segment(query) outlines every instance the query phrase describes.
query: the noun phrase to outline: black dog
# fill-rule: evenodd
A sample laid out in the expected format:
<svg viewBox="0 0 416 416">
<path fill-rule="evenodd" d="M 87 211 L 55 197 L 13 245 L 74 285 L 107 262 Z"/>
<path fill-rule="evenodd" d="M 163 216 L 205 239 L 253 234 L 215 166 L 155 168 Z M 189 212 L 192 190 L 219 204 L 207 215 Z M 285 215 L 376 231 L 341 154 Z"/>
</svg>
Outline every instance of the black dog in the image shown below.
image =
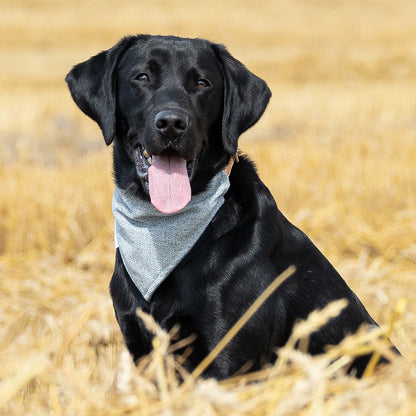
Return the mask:
<svg viewBox="0 0 416 416">
<path fill-rule="evenodd" d="M 197 235 L 197 239 L 149 294 L 144 295 L 130 275 L 143 268 L 143 263 L 133 264 L 129 275 L 121 252 L 117 248 L 115 268 L 110 287 L 116 316 L 128 348 L 135 361 L 152 349 L 152 337 L 136 314 L 137 307 L 149 312 L 162 327 L 168 330 L 179 323 L 181 337 L 197 334 L 187 363 L 190 370 L 196 367 L 269 284 L 290 265 L 295 265 L 297 271 L 278 288 L 206 370 L 204 375 L 222 379 L 232 375 L 250 363 L 252 371 L 276 359 L 275 350 L 286 343 L 295 322 L 332 301 L 343 298 L 349 301 L 343 312 L 310 337 L 308 349 L 311 354 L 322 353 L 326 345 L 339 343 L 347 334 L 353 333 L 363 324 L 376 325 L 362 304 L 333 267 L 308 238 L 282 215 L 269 191 L 259 178 L 252 163 L 244 156 L 233 166 L 229 178 L 229 189 L 216 196 L 212 178 L 220 178 L 221 185 L 228 180 L 221 171 L 229 171 L 236 153 L 239 136 L 258 121 L 267 106 L 271 93 L 265 82 L 256 76 L 230 55 L 223 46 L 199 39 L 141 35 L 122 39 L 116 46 L 74 67 L 66 78 L 73 98 L 80 109 L 99 124 L 107 145 L 114 143 L 114 171 L 116 186 L 122 194 L 148 209 L 165 213 L 150 219 L 157 230 L 157 238 L 165 238 L 157 220 L 175 219 L 175 215 L 200 195 L 202 207 L 190 226 L 199 221 L 204 212 L 205 197 L 220 203 Z M 149 252 L 149 241 L 130 241 L 133 255 L 147 256 Z M 370 357 L 366 356 L 355 360 L 352 367 L 358 375 L 362 374 Z M 179 236 L 171 248 L 180 251 L 188 238 Z M 165 234 L 169 234 L 170 225 L 168 220 Z"/>
</svg>

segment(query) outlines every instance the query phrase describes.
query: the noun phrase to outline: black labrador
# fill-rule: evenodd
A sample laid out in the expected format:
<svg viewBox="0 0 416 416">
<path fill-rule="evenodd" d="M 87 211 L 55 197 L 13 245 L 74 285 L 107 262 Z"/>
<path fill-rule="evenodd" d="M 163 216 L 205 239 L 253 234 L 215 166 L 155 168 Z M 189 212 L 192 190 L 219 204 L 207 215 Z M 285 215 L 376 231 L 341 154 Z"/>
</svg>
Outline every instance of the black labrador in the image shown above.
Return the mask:
<svg viewBox="0 0 416 416">
<path fill-rule="evenodd" d="M 172 217 L 198 195 L 204 195 L 214 177 L 224 170 L 229 174 L 229 187 L 212 219 L 202 227 L 197 239 L 149 297 L 145 298 L 127 271 L 120 250 L 116 250 L 115 267 L 110 286 L 116 316 L 127 346 L 135 361 L 152 350 L 152 337 L 136 313 L 137 307 L 151 314 L 166 331 L 179 324 L 181 338 L 196 334 L 186 367 L 191 371 L 214 348 L 232 326 L 275 278 L 292 264 L 297 271 L 277 289 L 204 372 L 204 376 L 222 379 L 231 376 L 243 368 L 255 370 L 276 359 L 276 349 L 285 345 L 297 320 L 304 319 L 313 311 L 341 298 L 347 299 L 348 305 L 343 312 L 309 337 L 308 351 L 312 354 L 322 353 L 327 345 L 339 343 L 347 334 L 354 333 L 361 325 L 376 326 L 366 309 L 329 262 L 305 234 L 289 222 L 278 209 L 272 195 L 259 178 L 252 162 L 242 154 L 230 169 L 237 152 L 239 136 L 258 121 L 267 106 L 271 93 L 265 82 L 253 74 L 221 45 L 201 39 L 141 35 L 124 38 L 113 47 L 75 66 L 66 77 L 72 97 L 81 110 L 99 124 L 107 146 L 114 142 L 114 172 L 116 187 L 131 198 L 165 213 L 160 216 Z M 360 377 L 370 357 L 365 356 L 356 359 L 350 368 Z M 139 241 L 131 241 L 137 251 L 147 256 L 149 244 Z M 181 249 L 183 242 L 180 236 L 174 248 Z M 139 270 L 142 266 L 139 261 L 133 268 Z"/>
</svg>

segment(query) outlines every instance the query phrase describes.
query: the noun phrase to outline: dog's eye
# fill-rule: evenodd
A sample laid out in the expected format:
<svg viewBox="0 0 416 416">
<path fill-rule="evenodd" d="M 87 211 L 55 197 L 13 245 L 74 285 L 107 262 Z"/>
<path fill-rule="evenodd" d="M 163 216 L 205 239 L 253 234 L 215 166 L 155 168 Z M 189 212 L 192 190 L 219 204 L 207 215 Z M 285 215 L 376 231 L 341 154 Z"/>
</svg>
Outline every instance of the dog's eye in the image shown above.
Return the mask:
<svg viewBox="0 0 416 416">
<path fill-rule="evenodd" d="M 143 73 L 142 73 L 138 75 L 135 79 L 140 82 L 144 83 L 149 82 L 149 76 L 147 74 Z"/>
<path fill-rule="evenodd" d="M 207 80 L 203 79 L 199 79 L 201 80 L 198 80 L 197 85 L 198 88 L 205 88 L 210 86 L 210 84 Z"/>
</svg>

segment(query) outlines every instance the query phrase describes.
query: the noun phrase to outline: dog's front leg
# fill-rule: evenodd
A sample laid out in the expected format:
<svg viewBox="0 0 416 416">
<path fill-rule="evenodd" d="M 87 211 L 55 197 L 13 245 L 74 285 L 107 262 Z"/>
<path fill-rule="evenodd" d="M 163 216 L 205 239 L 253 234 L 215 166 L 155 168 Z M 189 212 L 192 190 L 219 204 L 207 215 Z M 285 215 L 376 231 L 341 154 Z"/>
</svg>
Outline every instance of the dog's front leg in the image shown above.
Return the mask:
<svg viewBox="0 0 416 416">
<path fill-rule="evenodd" d="M 125 268 L 118 249 L 116 250 L 116 259 L 114 271 L 110 284 L 110 290 L 116 317 L 125 341 L 127 347 L 135 362 L 140 358 L 150 352 L 152 348 L 152 339 L 153 337 L 145 327 L 142 321 L 137 314 L 138 307 L 146 312 L 149 303 L 144 299 L 130 278 Z"/>
</svg>

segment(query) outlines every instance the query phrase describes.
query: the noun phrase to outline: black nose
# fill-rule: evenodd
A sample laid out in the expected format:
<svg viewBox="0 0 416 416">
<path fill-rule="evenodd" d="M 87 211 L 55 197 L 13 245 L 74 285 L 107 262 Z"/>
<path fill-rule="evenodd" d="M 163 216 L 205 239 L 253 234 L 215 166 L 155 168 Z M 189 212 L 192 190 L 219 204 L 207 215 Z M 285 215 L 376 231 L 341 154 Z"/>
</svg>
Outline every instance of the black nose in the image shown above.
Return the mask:
<svg viewBox="0 0 416 416">
<path fill-rule="evenodd" d="M 171 138 L 177 138 L 183 136 L 187 132 L 189 124 L 189 118 L 188 114 L 184 111 L 179 109 L 173 109 L 171 110 L 164 110 L 157 113 L 155 117 L 155 123 L 154 123 L 156 130 L 165 136 Z"/>
</svg>

